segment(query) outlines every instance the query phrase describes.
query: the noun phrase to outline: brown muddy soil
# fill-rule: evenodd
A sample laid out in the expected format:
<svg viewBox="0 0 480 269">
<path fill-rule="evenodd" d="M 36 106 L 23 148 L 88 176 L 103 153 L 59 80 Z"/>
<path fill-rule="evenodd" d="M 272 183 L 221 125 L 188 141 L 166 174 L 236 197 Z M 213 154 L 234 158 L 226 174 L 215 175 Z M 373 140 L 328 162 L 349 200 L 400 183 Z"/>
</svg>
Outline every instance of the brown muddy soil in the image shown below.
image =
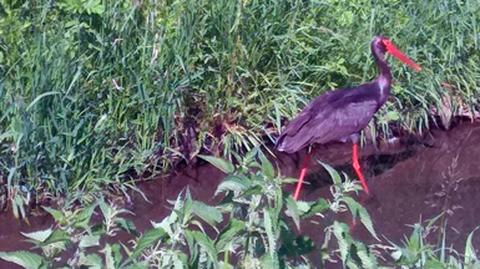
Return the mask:
<svg viewBox="0 0 480 269">
<path fill-rule="evenodd" d="M 442 212 L 446 212 L 439 225 L 447 224 L 447 246 L 452 246 L 462 252 L 466 238 L 480 223 L 480 138 L 480 123 L 463 123 L 449 131 L 435 130 L 420 140 L 412 139 L 404 139 L 396 144 L 383 145 L 378 148 L 368 145 L 360 150 L 361 163 L 371 191 L 371 197 L 360 194 L 360 199 L 370 214 L 379 237 L 398 243 L 412 230 L 407 225 L 438 216 Z M 224 175 L 212 166 L 202 166 L 195 168 L 186 168 L 166 180 L 157 180 L 143 183 L 139 186 L 148 198 L 148 203 L 138 196 L 134 197 L 133 202 L 129 209 L 136 214 L 132 219 L 140 231 L 151 228 L 150 221 L 159 221 L 169 213 L 168 199 L 172 200 L 188 186 L 194 199 L 211 203 L 215 203 L 214 191 Z M 24 241 L 20 233 L 44 229 L 54 224 L 49 217 L 30 217 L 30 225 L 12 218 L 10 214 L 1 214 L 0 219 L 0 251 L 27 249 L 31 246 Z M 352 147 L 348 144 L 333 144 L 318 148 L 315 157 L 353 176 L 350 157 Z M 329 179 L 324 170 L 312 160 L 312 168 L 303 191 L 301 199 L 312 200 L 320 196 L 326 197 L 330 196 Z M 291 156 L 279 154 L 277 161 L 283 175 L 296 177 L 305 151 Z M 377 243 L 361 226 L 354 230 L 355 237 L 370 243 Z M 302 232 L 308 235 L 315 241 L 320 227 L 307 223 L 302 228 Z M 480 236 L 474 236 L 474 245 L 480 246 Z M 0 262 L 0 268 L 16 268 L 4 263 Z M 437 244 L 438 237 L 432 236 L 432 244 Z M 293 186 L 286 186 L 287 191 L 293 191 Z M 120 235 L 120 239 L 126 240 L 128 236 Z"/>
</svg>

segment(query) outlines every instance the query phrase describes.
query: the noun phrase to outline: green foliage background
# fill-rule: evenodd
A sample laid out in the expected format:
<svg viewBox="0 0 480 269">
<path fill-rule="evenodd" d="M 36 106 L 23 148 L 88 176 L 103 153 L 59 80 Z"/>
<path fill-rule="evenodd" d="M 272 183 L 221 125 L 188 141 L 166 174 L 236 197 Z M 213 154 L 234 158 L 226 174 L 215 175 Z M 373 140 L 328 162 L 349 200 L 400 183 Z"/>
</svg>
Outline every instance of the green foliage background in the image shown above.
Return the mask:
<svg viewBox="0 0 480 269">
<path fill-rule="evenodd" d="M 379 115 L 371 130 L 373 134 L 389 135 L 389 127 L 396 125 L 410 131 L 420 131 L 429 125 L 428 113 L 432 107 L 441 108 L 449 94 L 452 112 L 464 105 L 473 111 L 477 105 L 479 76 L 479 34 L 480 2 L 471 0 L 415 1 L 384 0 L 380 1 L 298 0 L 152 0 L 138 1 L 85 0 L 37 1 L 4 0 L 0 2 L 0 176 L 14 205 L 26 204 L 32 192 L 57 195 L 73 190 L 97 190 L 110 183 L 121 183 L 125 173 L 150 171 L 156 169 L 166 170 L 181 159 L 189 160 L 199 152 L 218 154 L 228 157 L 236 150 L 263 143 L 262 136 L 275 134 L 280 129 L 282 117 L 290 118 L 313 97 L 331 88 L 357 85 L 375 76 L 376 71 L 369 49 L 369 42 L 376 33 L 388 36 L 413 59 L 423 66 L 424 72 L 416 74 L 392 61 L 396 83 L 392 100 Z"/>
</svg>

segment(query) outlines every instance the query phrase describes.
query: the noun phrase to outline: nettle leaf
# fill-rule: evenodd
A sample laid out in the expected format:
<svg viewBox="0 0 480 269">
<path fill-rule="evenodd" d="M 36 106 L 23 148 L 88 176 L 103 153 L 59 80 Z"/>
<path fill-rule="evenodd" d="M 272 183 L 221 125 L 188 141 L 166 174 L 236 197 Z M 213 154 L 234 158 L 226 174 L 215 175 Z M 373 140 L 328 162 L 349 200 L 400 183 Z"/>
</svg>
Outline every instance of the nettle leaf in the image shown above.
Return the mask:
<svg viewBox="0 0 480 269">
<path fill-rule="evenodd" d="M 243 161 L 242 159 L 243 164 L 247 166 L 249 165 L 256 160 L 256 157 L 259 151 L 258 147 L 254 147 L 243 156 Z"/>
<path fill-rule="evenodd" d="M 264 191 L 262 187 L 263 186 L 257 185 L 250 187 L 243 192 L 239 197 L 245 197 L 253 195 L 260 195 L 264 194 Z"/>
<path fill-rule="evenodd" d="M 374 269 L 378 268 L 378 266 L 377 261 L 375 257 L 363 243 L 359 242 L 355 242 L 354 244 L 356 248 L 356 254 L 360 260 L 361 262 L 362 268 L 369 269 Z"/>
<path fill-rule="evenodd" d="M 86 248 L 100 245 L 99 240 L 100 240 L 100 236 L 98 235 L 86 235 L 82 237 L 79 243 L 79 248 Z"/>
<path fill-rule="evenodd" d="M 291 217 L 293 220 L 298 230 L 300 230 L 300 211 L 298 207 L 298 202 L 293 199 L 289 196 L 287 197 L 286 198 L 286 202 L 287 210 L 285 211 L 286 215 Z"/>
<path fill-rule="evenodd" d="M 283 201 L 284 201 L 282 189 L 281 191 L 281 188 L 276 190 L 274 194 L 274 204 L 271 208 L 271 213 L 273 218 L 278 222 L 278 220 L 283 208 Z"/>
<path fill-rule="evenodd" d="M 91 254 L 85 255 L 82 251 L 80 254 L 78 265 L 85 266 L 86 266 L 90 269 L 99 269 L 103 268 L 103 263 L 102 259 L 99 255 L 95 254 Z"/>
<path fill-rule="evenodd" d="M 150 268 L 147 262 L 145 261 L 143 262 L 137 263 L 123 267 L 125 269 L 146 269 Z"/>
<path fill-rule="evenodd" d="M 234 175 L 230 175 L 225 178 L 219 185 L 216 190 L 215 195 L 217 195 L 220 193 L 228 191 L 241 192 L 247 189 L 251 186 L 251 184 L 248 178 L 244 176 Z"/>
<path fill-rule="evenodd" d="M 288 227 L 284 227 L 282 230 L 282 245 L 277 253 L 281 256 L 292 257 L 304 255 L 313 251 L 315 248 L 314 242 L 308 237 L 302 235 L 298 236 L 292 231 Z"/>
<path fill-rule="evenodd" d="M 187 232 L 183 234 L 185 238 L 185 240 L 187 244 L 190 255 L 190 259 L 191 261 L 195 261 L 197 259 L 198 255 L 198 253 L 193 235 L 193 234 Z"/>
<path fill-rule="evenodd" d="M 105 220 L 107 220 L 108 217 L 113 215 L 113 213 L 115 210 L 112 206 L 103 200 L 99 200 L 98 204 L 101 212 Z"/>
<path fill-rule="evenodd" d="M 196 155 L 199 157 L 203 159 L 213 165 L 217 168 L 223 172 L 227 174 L 233 173 L 235 169 L 233 164 L 223 159 L 205 155 Z"/>
<path fill-rule="evenodd" d="M 353 241 L 351 237 L 348 233 L 349 229 L 347 224 L 336 221 L 334 221 L 333 228 L 333 233 L 335 237 L 337 240 L 340 254 L 342 262 L 345 264 L 346 261 L 349 253 L 351 243 Z"/>
<path fill-rule="evenodd" d="M 84 229 L 89 229 L 89 226 L 90 220 L 94 212 L 94 211 L 97 206 L 96 202 L 95 204 L 89 206 L 81 210 L 78 214 L 75 219 L 76 223 L 75 222 L 75 227 L 86 228 Z"/>
<path fill-rule="evenodd" d="M 244 222 L 233 218 L 229 222 L 227 227 L 223 229 L 216 241 L 216 245 L 217 249 L 222 250 L 224 250 L 227 245 L 235 239 L 235 237 L 241 237 L 245 232 L 245 228 L 246 226 Z"/>
<path fill-rule="evenodd" d="M 186 265 L 184 262 L 180 257 L 180 255 L 177 255 L 172 257 L 173 263 L 172 261 L 173 265 L 173 269 L 183 269 L 187 267 L 185 266 L 189 264 L 187 263 Z"/>
<path fill-rule="evenodd" d="M 123 260 L 123 256 L 121 252 L 121 245 L 117 243 L 116 243 L 111 246 L 113 257 L 114 264 L 114 268 L 117 269 L 122 261 Z"/>
<path fill-rule="evenodd" d="M 53 244 L 59 242 L 69 242 L 71 241 L 71 237 L 70 236 L 66 231 L 60 230 L 54 230 L 50 236 L 43 242 L 40 244 L 38 245 L 43 246 L 45 246 L 51 244 Z"/>
<path fill-rule="evenodd" d="M 218 266 L 217 251 L 213 242 L 209 237 L 203 233 L 198 231 L 191 231 L 187 230 L 186 233 L 190 233 L 190 234 L 195 240 L 204 250 L 210 258 L 211 260 L 214 264 L 214 268 L 218 268 Z"/>
<path fill-rule="evenodd" d="M 21 232 L 22 235 L 28 238 L 38 242 L 43 242 L 48 239 L 53 232 L 52 228 L 47 228 L 49 229 L 33 232 L 29 233 L 25 233 Z"/>
<path fill-rule="evenodd" d="M 115 244 L 111 245 L 107 243 L 102 251 L 100 252 L 104 253 L 105 259 L 105 267 L 103 268 L 110 269 L 117 269 L 122 261 L 123 257 L 120 251 L 121 249 L 120 245 L 119 244 Z"/>
<path fill-rule="evenodd" d="M 222 221 L 223 219 L 221 212 L 216 208 L 197 201 L 193 201 L 192 206 L 193 213 L 200 218 L 212 226 Z"/>
<path fill-rule="evenodd" d="M 345 197 L 344 200 L 347 205 L 349 208 L 352 214 L 353 218 L 356 218 L 357 214 L 359 216 L 360 220 L 365 227 L 376 240 L 380 240 L 377 235 L 373 227 L 373 224 L 367 210 L 359 203 L 352 198 L 350 197 Z"/>
<path fill-rule="evenodd" d="M 117 219 L 116 222 L 119 226 L 121 228 L 131 234 L 138 236 L 139 234 L 135 225 L 132 220 L 121 218 L 119 219 Z"/>
<path fill-rule="evenodd" d="M 334 168 L 327 164 L 322 162 L 318 161 L 327 171 L 329 174 L 335 185 L 338 185 L 342 183 L 342 181 L 340 175 Z"/>
<path fill-rule="evenodd" d="M 41 256 L 37 254 L 26 251 L 16 251 L 12 252 L 0 252 L 0 258 L 6 261 L 11 262 L 28 269 L 40 269 L 47 268 L 45 262 Z"/>
<path fill-rule="evenodd" d="M 183 216 L 182 220 L 182 224 L 186 224 L 187 223 L 191 220 L 193 211 L 192 205 L 193 207 L 193 202 L 189 188 L 187 187 L 185 195 L 185 197 L 183 200 L 183 206 L 179 207 L 175 207 L 179 212 L 179 216 Z"/>
<path fill-rule="evenodd" d="M 115 269 L 115 261 L 111 246 L 107 243 L 102 251 L 104 253 L 105 257 L 105 268 L 108 269 Z"/>
<path fill-rule="evenodd" d="M 309 208 L 302 216 L 302 218 L 307 218 L 315 215 L 319 213 L 323 213 L 324 212 L 330 208 L 330 206 L 326 199 L 322 198 L 321 198 L 316 201 L 312 203 L 309 204 Z"/>
<path fill-rule="evenodd" d="M 264 154 L 260 154 L 261 167 L 262 171 L 262 172 L 267 178 L 272 179 L 275 177 L 275 171 L 273 166 L 270 161 L 266 158 Z"/>
<path fill-rule="evenodd" d="M 273 262 L 275 266 L 272 266 L 276 268 L 278 267 L 277 261 L 278 263 L 277 252 L 277 246 L 276 241 L 277 243 L 276 224 L 277 226 L 276 220 L 273 220 L 271 215 L 268 210 L 269 209 L 264 209 L 263 211 L 264 219 L 264 223 L 266 234 L 267 234 L 268 248 L 272 261 Z"/>
<path fill-rule="evenodd" d="M 63 213 L 59 210 L 58 210 L 48 207 L 43 206 L 42 208 L 46 211 L 54 218 L 55 222 L 59 223 L 63 223 L 64 217 Z"/>
<path fill-rule="evenodd" d="M 278 263 L 276 263 L 274 259 L 273 259 L 271 255 L 265 254 L 267 255 L 263 255 L 260 259 L 260 268 L 279 268 Z"/>
<path fill-rule="evenodd" d="M 159 240 L 164 236 L 166 235 L 166 231 L 161 228 L 155 228 L 145 232 L 142 236 L 137 242 L 136 248 L 134 249 L 129 258 L 129 260 L 133 260 L 140 256 L 141 253 L 147 248 L 151 246 Z"/>
<path fill-rule="evenodd" d="M 176 222 L 178 218 L 178 214 L 174 211 L 172 211 L 172 213 L 168 216 L 163 219 L 160 223 L 152 222 L 151 222 L 153 227 L 156 228 L 160 228 L 170 235 L 173 235 L 172 225 Z"/>
</svg>

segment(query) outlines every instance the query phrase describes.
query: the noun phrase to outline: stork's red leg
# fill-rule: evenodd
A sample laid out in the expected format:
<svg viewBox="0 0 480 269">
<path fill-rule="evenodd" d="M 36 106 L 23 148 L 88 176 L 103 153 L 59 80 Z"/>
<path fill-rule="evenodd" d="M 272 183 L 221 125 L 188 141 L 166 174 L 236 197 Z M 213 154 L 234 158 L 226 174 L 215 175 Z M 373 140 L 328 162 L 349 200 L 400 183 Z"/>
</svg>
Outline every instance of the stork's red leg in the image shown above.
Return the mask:
<svg viewBox="0 0 480 269">
<path fill-rule="evenodd" d="M 304 158 L 301 168 L 299 179 L 297 183 L 293 198 L 295 199 L 293 200 L 298 200 L 298 199 L 303 183 L 305 177 L 308 169 L 308 166 L 310 162 L 311 156 L 314 150 L 312 149 L 311 149 Z"/>
<path fill-rule="evenodd" d="M 359 179 L 364 190 L 367 194 L 368 196 L 369 192 L 369 189 L 365 179 L 361 171 L 361 167 L 358 161 L 358 147 L 357 143 L 354 143 L 353 146 L 352 155 L 353 163 L 353 167 Z"/>
</svg>

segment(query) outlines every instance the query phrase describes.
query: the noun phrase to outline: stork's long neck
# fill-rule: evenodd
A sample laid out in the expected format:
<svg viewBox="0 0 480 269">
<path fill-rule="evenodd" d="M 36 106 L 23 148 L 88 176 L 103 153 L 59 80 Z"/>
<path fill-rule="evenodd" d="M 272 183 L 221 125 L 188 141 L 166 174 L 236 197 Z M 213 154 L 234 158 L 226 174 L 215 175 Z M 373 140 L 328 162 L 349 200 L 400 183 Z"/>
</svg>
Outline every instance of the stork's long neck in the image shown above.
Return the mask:
<svg viewBox="0 0 480 269">
<path fill-rule="evenodd" d="M 379 69 L 380 73 L 376 79 L 375 80 L 376 84 L 377 82 L 379 87 L 380 93 L 380 100 L 381 104 L 385 103 L 390 93 L 390 90 L 392 82 L 392 77 L 391 72 L 385 57 L 385 53 L 382 52 L 372 47 L 372 53 L 374 57 L 376 63 Z"/>
</svg>

